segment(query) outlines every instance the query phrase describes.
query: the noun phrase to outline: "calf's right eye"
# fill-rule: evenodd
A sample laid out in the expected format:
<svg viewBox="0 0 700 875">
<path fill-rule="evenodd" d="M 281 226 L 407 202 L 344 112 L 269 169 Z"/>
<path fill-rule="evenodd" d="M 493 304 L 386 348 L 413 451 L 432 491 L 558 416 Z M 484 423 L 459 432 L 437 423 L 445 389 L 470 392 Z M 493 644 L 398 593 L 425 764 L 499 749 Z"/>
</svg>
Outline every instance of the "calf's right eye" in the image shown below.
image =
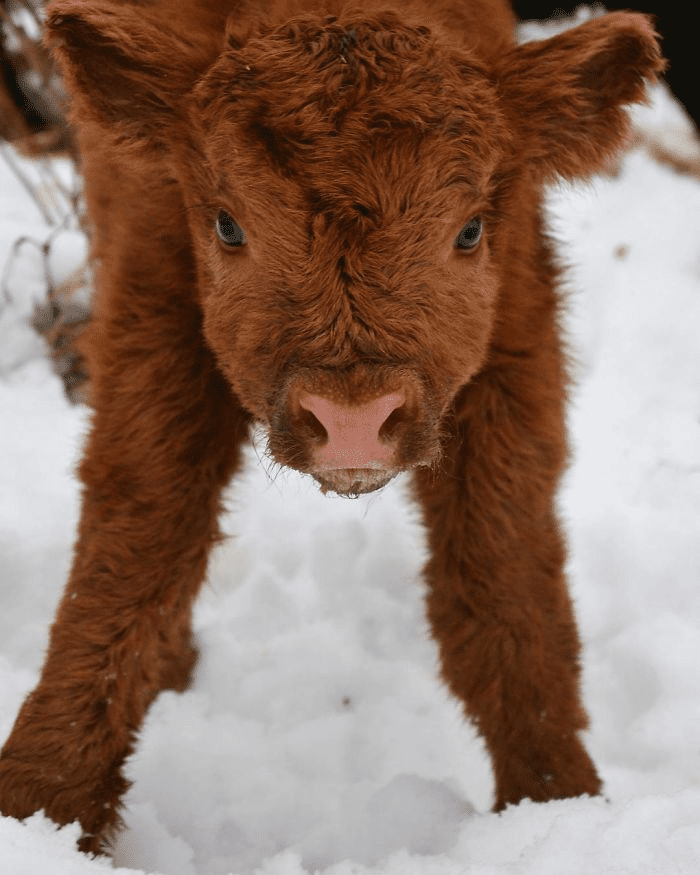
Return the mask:
<svg viewBox="0 0 700 875">
<path fill-rule="evenodd" d="M 218 214 L 216 222 L 216 229 L 218 237 L 226 246 L 233 247 L 240 247 L 247 241 L 243 230 L 227 212 L 222 210 Z"/>
<path fill-rule="evenodd" d="M 460 250 L 467 251 L 475 249 L 479 243 L 482 235 L 483 227 L 482 220 L 478 215 L 464 225 L 455 241 L 455 247 Z"/>
</svg>

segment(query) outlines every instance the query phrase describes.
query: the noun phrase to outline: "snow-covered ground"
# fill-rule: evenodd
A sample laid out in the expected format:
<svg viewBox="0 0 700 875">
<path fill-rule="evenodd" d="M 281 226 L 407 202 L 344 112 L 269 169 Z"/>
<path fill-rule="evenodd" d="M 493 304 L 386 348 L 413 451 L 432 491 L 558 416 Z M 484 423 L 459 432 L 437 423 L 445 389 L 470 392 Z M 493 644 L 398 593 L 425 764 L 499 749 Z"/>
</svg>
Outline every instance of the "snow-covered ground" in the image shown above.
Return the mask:
<svg viewBox="0 0 700 875">
<path fill-rule="evenodd" d="M 605 781 L 607 798 L 518 805 L 499 815 L 489 813 L 493 779 L 482 746 L 436 678 L 436 653 L 422 614 L 422 532 L 400 484 L 357 502 L 326 496 L 293 472 L 268 477 L 252 450 L 248 470 L 232 487 L 226 528 L 233 536 L 216 554 L 194 618 L 202 654 L 193 688 L 183 695 L 165 693 L 155 702 L 127 772 L 134 783 L 127 799 L 126 829 L 117 842 L 114 864 L 119 872 L 171 875 L 304 875 L 318 870 L 329 875 L 620 875 L 698 875 L 700 862 L 700 185 L 634 153 L 624 161 L 619 177 L 551 192 L 552 225 L 570 264 L 568 326 L 579 364 L 570 417 L 574 457 L 560 500 L 570 540 L 570 577 L 585 645 L 585 697 L 592 719 L 587 742 Z M 37 249 L 24 247 L 8 280 L 12 301 L 0 303 L 0 744 L 9 731 L 20 702 L 36 681 L 51 616 L 68 568 L 79 504 L 74 467 L 89 419 L 85 408 L 69 406 L 26 319 L 32 301 L 43 297 L 43 270 Z M 106 859 L 90 859 L 75 851 L 76 827 L 61 830 L 38 814 L 24 823 L 0 817 L 0 875 L 95 875 L 113 870 Z M 0 161 L 0 266 L 17 236 L 45 239 L 49 231 L 23 188 Z M 678 106 L 660 89 L 641 124 L 664 127 L 681 124 Z M 64 273 L 82 246 L 74 233 L 57 238 L 55 268 Z"/>
</svg>

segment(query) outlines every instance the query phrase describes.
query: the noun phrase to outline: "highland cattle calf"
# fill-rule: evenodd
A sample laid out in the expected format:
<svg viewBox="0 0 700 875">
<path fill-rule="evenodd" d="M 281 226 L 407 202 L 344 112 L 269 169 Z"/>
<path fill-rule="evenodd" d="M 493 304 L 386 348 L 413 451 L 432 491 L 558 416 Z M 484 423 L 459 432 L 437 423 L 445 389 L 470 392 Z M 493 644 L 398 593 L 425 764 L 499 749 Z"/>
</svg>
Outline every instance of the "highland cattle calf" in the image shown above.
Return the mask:
<svg viewBox="0 0 700 875">
<path fill-rule="evenodd" d="M 640 100 L 663 66 L 653 28 L 642 14 L 610 13 L 539 43 L 514 44 L 514 16 L 505 0 L 139 0 L 54 0 L 47 9 L 48 36 L 65 74 L 82 153 L 97 284 L 95 317 L 86 344 L 92 384 L 93 423 L 80 468 L 82 513 L 70 578 L 57 613 L 39 683 L 22 707 L 0 757 L 0 811 L 22 818 L 41 808 L 59 824 L 80 820 L 83 850 L 102 849 L 118 825 L 124 761 L 132 750 L 146 710 L 162 688 L 185 689 L 196 657 L 189 616 L 217 538 L 221 491 L 240 467 L 241 446 L 254 422 L 265 425 L 271 459 L 314 477 L 322 489 L 350 496 L 379 489 L 400 472 L 408 472 L 428 531 L 427 608 L 446 683 L 478 727 L 494 762 L 497 810 L 522 799 L 545 800 L 600 792 L 600 780 L 579 736 L 587 722 L 579 691 L 579 641 L 563 574 L 565 553 L 553 501 L 566 455 L 563 413 L 567 374 L 558 325 L 557 267 L 542 223 L 542 187 L 554 178 L 579 179 L 601 167 L 626 139 L 626 104 Z"/>
</svg>

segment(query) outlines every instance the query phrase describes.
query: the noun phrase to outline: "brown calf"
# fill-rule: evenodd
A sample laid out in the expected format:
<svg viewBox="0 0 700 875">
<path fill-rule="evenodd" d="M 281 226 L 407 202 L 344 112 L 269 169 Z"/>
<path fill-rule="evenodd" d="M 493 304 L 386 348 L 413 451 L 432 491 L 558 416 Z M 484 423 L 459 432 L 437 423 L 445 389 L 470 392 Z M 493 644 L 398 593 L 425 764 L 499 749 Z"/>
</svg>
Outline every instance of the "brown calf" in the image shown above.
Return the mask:
<svg viewBox="0 0 700 875">
<path fill-rule="evenodd" d="M 573 179 L 595 172 L 625 140 L 625 104 L 643 99 L 645 86 L 663 67 L 653 29 L 644 15 L 609 14 L 542 42 L 515 46 L 512 14 L 505 0 L 361 0 L 351 5 L 333 0 L 138 0 L 56 0 L 48 7 L 48 32 L 66 76 L 81 144 L 99 292 L 87 353 L 93 384 L 93 425 L 79 472 L 84 487 L 73 569 L 52 630 L 42 678 L 24 704 L 0 758 L 0 810 L 22 818 L 41 808 L 58 823 L 81 820 L 83 849 L 98 851 L 118 826 L 123 762 L 132 750 L 147 708 L 162 688 L 185 689 L 196 657 L 189 616 L 217 538 L 221 490 L 240 467 L 240 447 L 255 420 L 267 426 L 271 458 L 313 476 L 324 489 L 349 495 L 376 490 L 401 471 L 410 471 L 429 536 L 428 609 L 446 683 L 479 727 L 494 761 L 497 810 L 524 797 L 542 800 L 599 792 L 600 781 L 579 737 L 587 718 L 579 697 L 579 642 L 563 575 L 564 549 L 553 500 L 566 455 L 563 418 L 566 372 L 558 324 L 557 270 L 541 217 L 542 185 L 557 176 Z"/>
</svg>

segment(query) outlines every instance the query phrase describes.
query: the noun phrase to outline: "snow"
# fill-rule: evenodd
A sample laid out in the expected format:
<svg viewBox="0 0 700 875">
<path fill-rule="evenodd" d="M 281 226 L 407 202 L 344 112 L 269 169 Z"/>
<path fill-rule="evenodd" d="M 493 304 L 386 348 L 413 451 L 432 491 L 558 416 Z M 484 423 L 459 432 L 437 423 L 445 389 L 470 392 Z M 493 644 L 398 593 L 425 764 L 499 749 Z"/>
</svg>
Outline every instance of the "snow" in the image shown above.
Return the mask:
<svg viewBox="0 0 700 875">
<path fill-rule="evenodd" d="M 154 703 L 128 770 L 127 827 L 115 846 L 114 864 L 77 853 L 75 824 L 60 830 L 38 813 L 23 823 L 0 817 L 0 873 L 6 875 L 100 875 L 107 872 L 173 875 L 458 875 L 659 875 L 697 875 L 700 863 L 700 354 L 700 185 L 636 152 L 625 158 L 617 178 L 598 178 L 589 186 L 554 188 L 549 197 L 552 225 L 569 269 L 566 323 L 577 363 L 570 415 L 574 459 L 559 498 L 570 541 L 569 573 L 584 643 L 585 698 L 592 720 L 587 742 L 605 782 L 605 798 L 519 804 L 498 815 L 488 813 L 494 787 L 482 745 L 436 677 L 436 653 L 422 613 L 423 534 L 402 482 L 356 502 L 326 495 L 292 472 L 267 472 L 251 448 L 247 470 L 232 487 L 224 527 L 232 536 L 216 553 L 194 616 L 201 657 L 193 687 L 183 695 L 165 693 Z M 21 248 L 8 279 L 11 301 L 0 305 L 0 739 L 7 736 L 20 703 L 36 681 L 51 617 L 67 572 L 78 511 L 78 486 L 72 474 L 87 427 L 87 410 L 69 405 L 25 317 L 43 294 L 43 267 L 37 247 Z M 35 204 L 0 161 L 0 266 L 23 233 L 41 241 L 50 234 Z M 684 125 L 681 111 L 664 90 L 656 90 L 652 107 L 640 113 L 641 125 Z M 70 229 L 57 237 L 53 270 L 67 273 L 81 256 L 82 240 Z"/>
</svg>

